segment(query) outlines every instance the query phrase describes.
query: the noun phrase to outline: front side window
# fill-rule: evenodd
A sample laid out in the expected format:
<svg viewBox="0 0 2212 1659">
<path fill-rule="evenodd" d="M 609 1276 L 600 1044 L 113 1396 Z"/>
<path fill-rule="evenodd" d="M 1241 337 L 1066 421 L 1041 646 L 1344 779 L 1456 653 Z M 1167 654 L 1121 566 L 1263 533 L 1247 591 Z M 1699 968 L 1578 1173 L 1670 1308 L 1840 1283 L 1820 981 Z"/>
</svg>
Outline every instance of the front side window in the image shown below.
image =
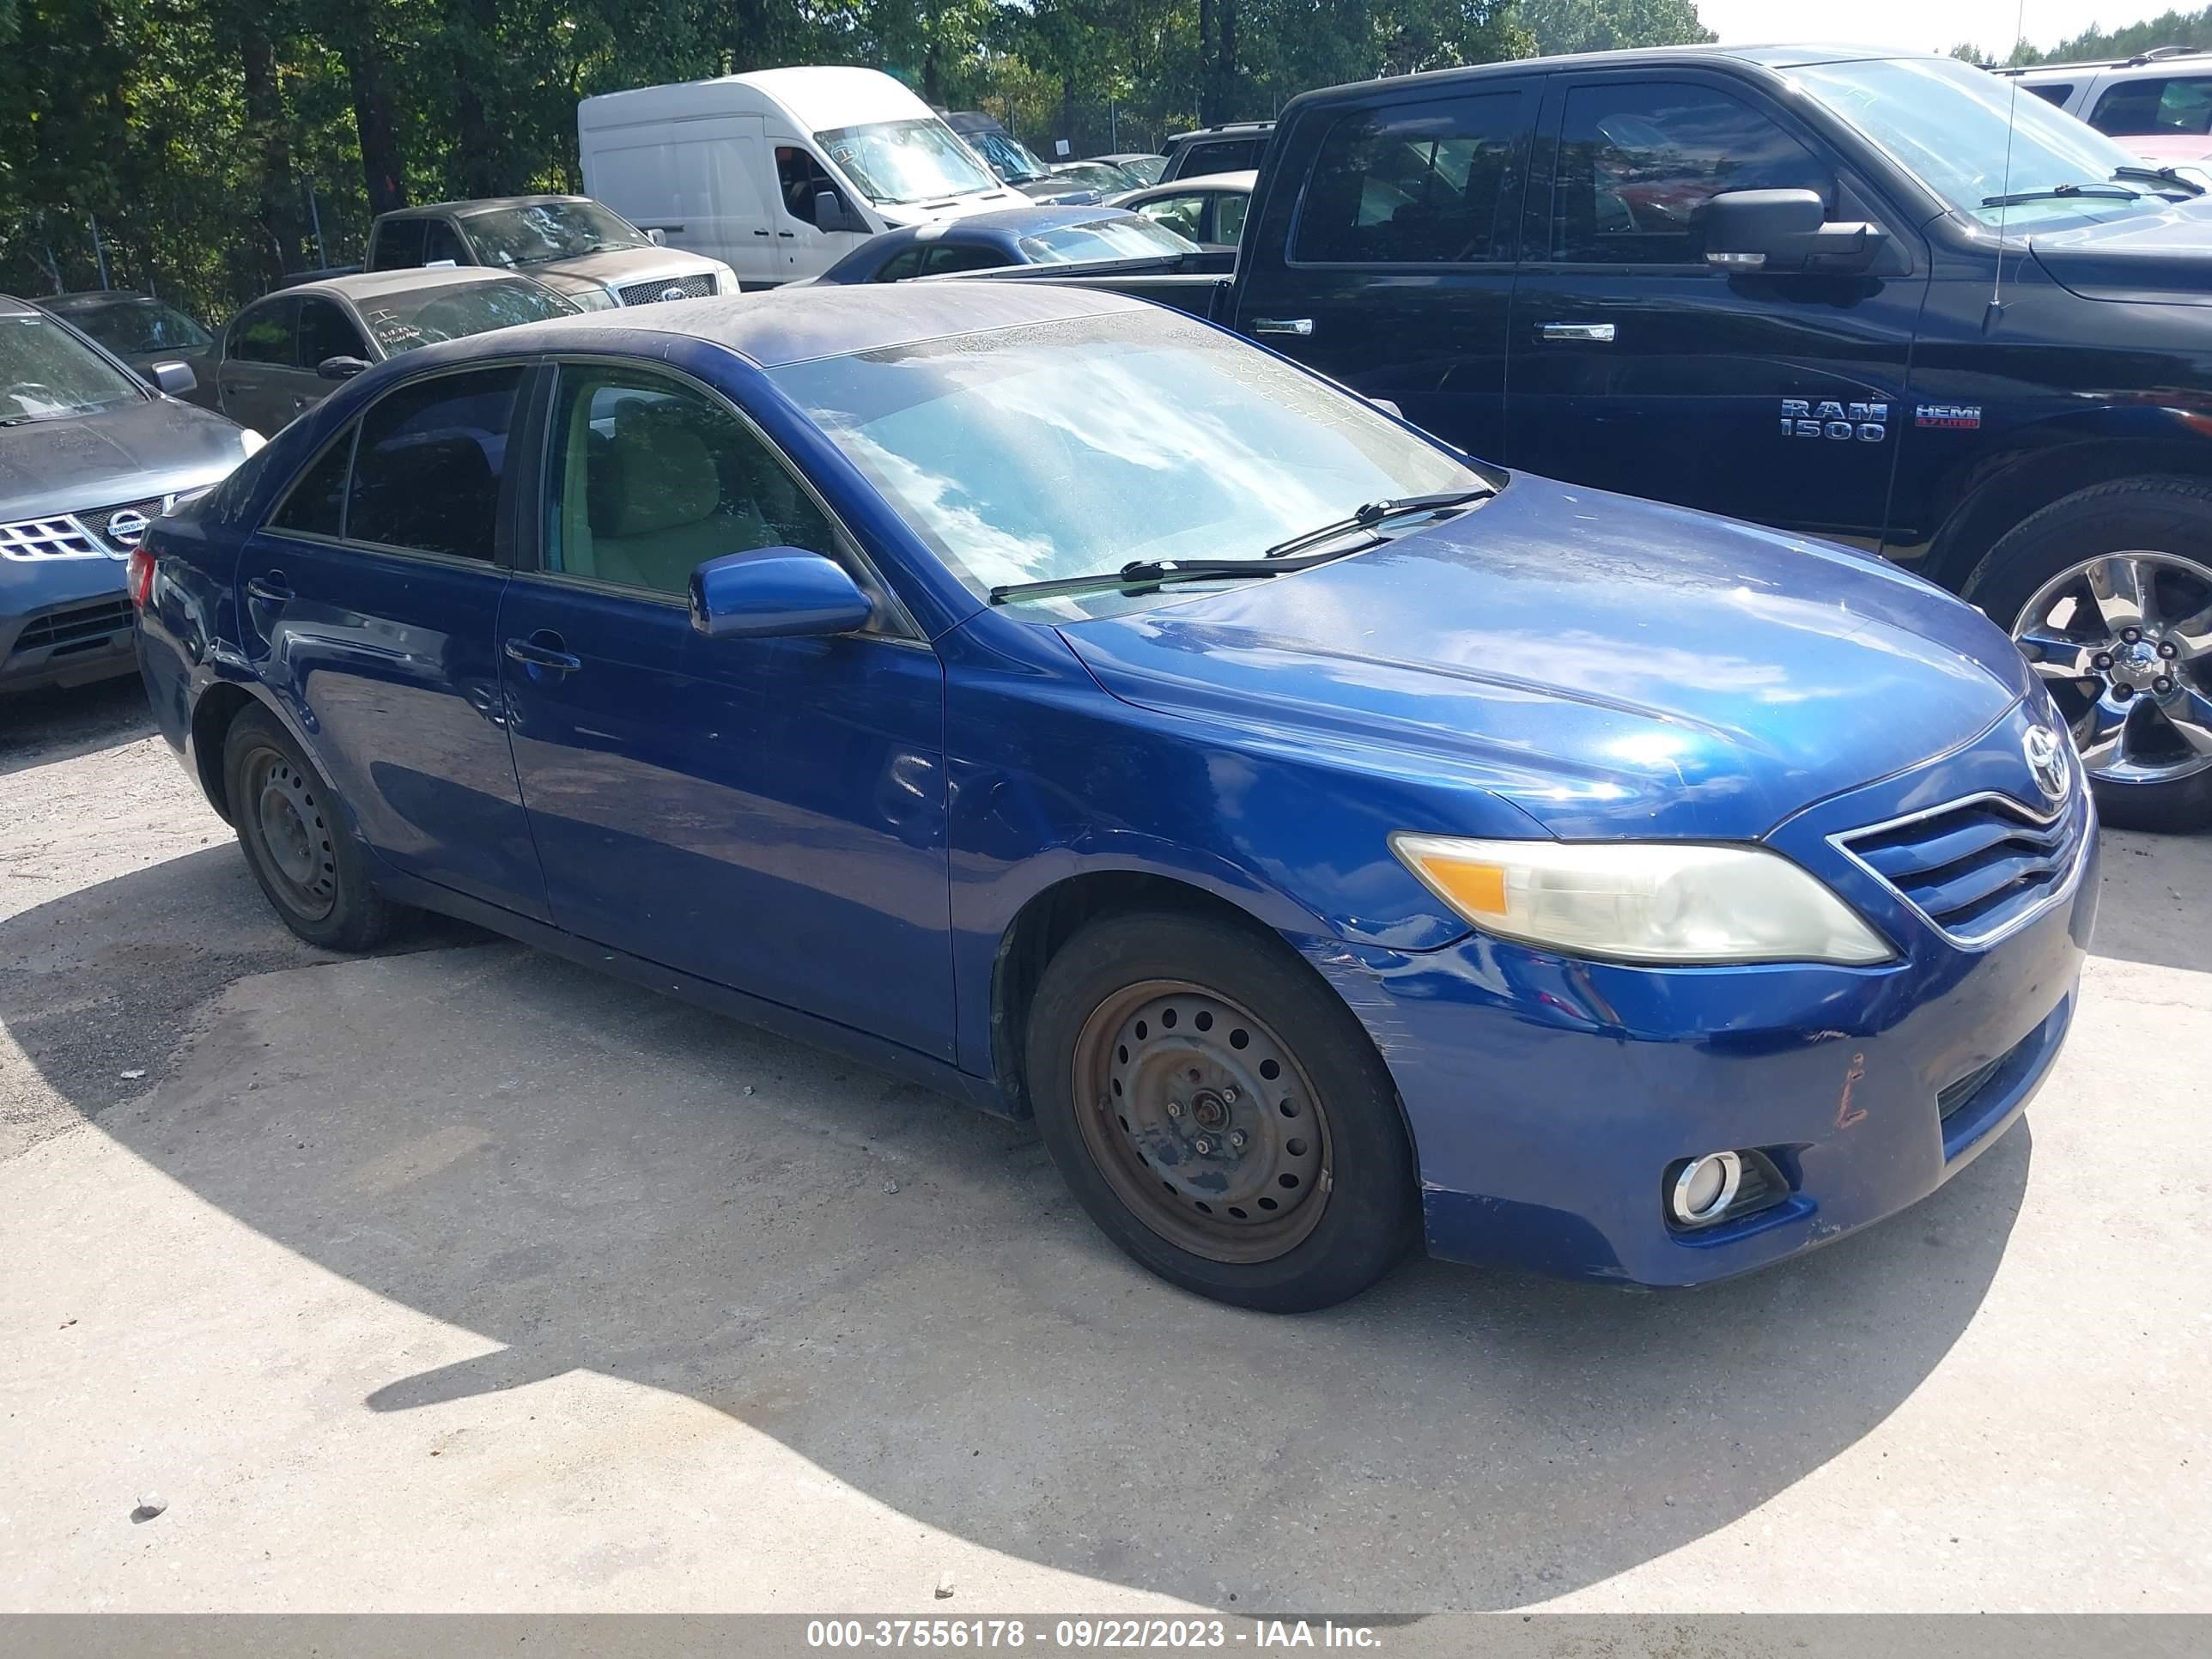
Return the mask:
<svg viewBox="0 0 2212 1659">
<path fill-rule="evenodd" d="M 338 305 L 328 300 L 313 298 L 303 300 L 297 333 L 297 365 L 313 369 L 328 358 L 341 356 L 365 359 L 368 352 L 355 326 Z"/>
<path fill-rule="evenodd" d="M 1263 138 L 1207 142 L 1190 146 L 1185 163 L 1177 170 L 1179 178 L 1254 169 L 1261 163 L 1267 141 Z"/>
<path fill-rule="evenodd" d="M 483 210 L 465 215 L 460 223 L 479 264 L 520 268 L 611 250 L 634 249 L 653 246 L 636 228 L 598 203 L 582 200 L 550 202 Z M 457 252 L 427 252 L 428 258 L 457 258 Z"/>
<path fill-rule="evenodd" d="M 1163 225 L 1194 243 L 1200 240 L 1205 202 L 1202 195 L 1193 193 L 1161 198 L 1136 205 L 1133 210 L 1156 223 Z"/>
<path fill-rule="evenodd" d="M 894 205 L 974 193 L 995 188 L 997 182 L 940 120 L 929 117 L 843 127 L 814 134 L 827 155 L 869 200 L 880 205 Z"/>
<path fill-rule="evenodd" d="M 20 425 L 88 412 L 112 404 L 138 401 L 145 395 L 138 383 L 51 319 L 36 313 L 0 314 L 0 427 Z"/>
<path fill-rule="evenodd" d="M 494 558 L 501 481 L 522 370 L 517 367 L 431 376 L 401 386 L 380 399 L 362 417 L 347 501 L 344 534 L 348 540 L 489 562 Z"/>
<path fill-rule="evenodd" d="M 1616 264 L 1695 264 L 1704 258 L 1702 210 L 1717 193 L 1752 189 L 1811 189 L 1832 208 L 1836 188 L 1832 170 L 1770 117 L 1731 94 L 1705 86 L 1644 83 L 1584 85 L 1568 93 L 1558 152 L 1553 212 L 1553 258 L 1565 262 Z"/>
<path fill-rule="evenodd" d="M 442 220 L 427 221 L 422 262 L 425 265 L 450 264 L 458 265 L 469 263 L 468 255 L 458 234 L 452 225 Z"/>
<path fill-rule="evenodd" d="M 1504 257 L 1501 208 L 1522 125 L 1522 94 L 1513 91 L 1358 111 L 1341 118 L 1323 140 L 1293 236 L 1292 258 L 1308 263 L 1420 264 L 1486 262 Z"/>
<path fill-rule="evenodd" d="M 246 310 L 232 324 L 226 356 L 239 362 L 289 366 L 294 363 L 299 301 L 295 299 L 280 299 Z"/>
<path fill-rule="evenodd" d="M 2212 77 L 2198 76 L 2144 77 L 2116 84 L 2101 94 L 2089 118 L 2091 125 L 2107 135 L 2150 135 L 2203 136 L 2212 131 Z"/>
<path fill-rule="evenodd" d="M 580 308 L 561 295 L 526 278 L 509 277 L 479 283 L 453 283 L 380 295 L 360 302 L 364 319 L 379 348 L 387 356 L 497 329 L 578 313 Z"/>
<path fill-rule="evenodd" d="M 910 279 L 920 274 L 922 249 L 918 246 L 909 246 L 886 261 L 878 272 L 874 280 L 879 282 L 898 282 Z"/>
<path fill-rule="evenodd" d="M 929 248 L 923 263 L 921 275 L 931 276 L 1002 267 L 1010 263 L 1006 255 L 992 247 L 981 246 L 940 244 Z"/>
<path fill-rule="evenodd" d="M 2167 191 L 2116 176 L 2120 168 L 2141 167 L 2137 158 L 2114 141 L 2033 96 L 2021 96 L 2019 84 L 1953 59 L 1916 59 L 1850 61 L 1796 68 L 1790 73 L 1820 101 L 1958 211 L 1983 225 L 2025 231 L 2165 210 L 2168 198 L 2187 195 L 2185 187 Z"/>
<path fill-rule="evenodd" d="M 1234 246 L 1239 242 L 1250 204 L 1250 197 L 1245 193 L 1224 191 L 1217 195 L 1214 200 L 1214 239 L 1218 243 Z"/>
<path fill-rule="evenodd" d="M 569 577 L 682 597 L 697 565 L 724 555 L 770 546 L 793 546 L 836 557 L 837 544 L 827 517 L 776 456 L 727 405 L 679 382 L 628 369 L 564 368 L 555 410 L 544 566 Z"/>
<path fill-rule="evenodd" d="M 1140 313 L 1013 328 L 790 365 L 772 374 L 955 575 L 981 595 L 997 585 L 1087 574 L 1142 557 L 1249 556 L 1376 500 L 1483 486 L 1486 481 L 1443 449 L 1409 433 L 1359 398 L 1191 319 L 1146 308 Z M 1076 611 L 1173 601 L 1170 594 L 1052 602 Z"/>
</svg>

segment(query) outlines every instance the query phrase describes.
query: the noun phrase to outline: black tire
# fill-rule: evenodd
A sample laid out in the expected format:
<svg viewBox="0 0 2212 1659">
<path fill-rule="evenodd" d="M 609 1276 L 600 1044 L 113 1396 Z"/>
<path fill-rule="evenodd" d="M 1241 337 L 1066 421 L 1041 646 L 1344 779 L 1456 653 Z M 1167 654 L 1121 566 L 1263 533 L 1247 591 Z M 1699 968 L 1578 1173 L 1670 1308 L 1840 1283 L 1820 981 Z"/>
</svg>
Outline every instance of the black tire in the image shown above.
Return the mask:
<svg viewBox="0 0 2212 1659">
<path fill-rule="evenodd" d="M 343 803 L 279 721 L 258 706 L 240 711 L 226 732 L 223 757 L 226 794 L 246 860 L 278 917 L 301 939 L 326 949 L 352 952 L 371 950 L 388 939 L 404 912 L 376 892 L 368 877 L 367 854 L 351 832 Z"/>
<path fill-rule="evenodd" d="M 1973 569 L 1962 594 L 2008 633 L 2018 635 L 2023 612 L 2043 590 L 2082 561 L 2128 551 L 2146 551 L 2212 566 L 2212 486 L 2184 477 L 2153 477 L 2111 482 L 2077 491 L 2038 511 L 2002 538 Z M 2187 832 L 2212 827 L 2212 765 L 2162 781 L 2132 781 L 2091 774 L 2101 817 L 2114 827 L 2165 832 Z M 2063 713 L 2075 714 L 2065 697 L 2059 696 Z M 2200 684 L 2212 668 L 2198 667 Z"/>
<path fill-rule="evenodd" d="M 1086 925 L 1054 955 L 1042 974 L 1028 1022 L 1025 1073 L 1040 1133 L 1069 1187 L 1098 1226 L 1138 1262 L 1168 1281 L 1223 1303 L 1282 1314 L 1317 1310 L 1360 1293 L 1390 1271 L 1417 1241 L 1419 1212 L 1415 1163 L 1391 1078 L 1352 1012 L 1302 961 L 1258 930 L 1208 918 L 1157 911 L 1111 915 Z M 1255 1188 L 1262 1195 L 1218 1215 L 1192 1191 L 1179 1191 L 1152 1166 L 1164 1147 L 1179 1160 L 1170 1170 L 1180 1180 L 1222 1182 L 1216 1200 Z M 1175 1047 L 1162 1030 L 1148 1052 L 1133 1058 L 1115 1036 L 1152 1030 L 1139 1015 L 1175 1003 L 1185 1012 Z M 1182 1087 L 1190 1079 L 1189 1123 L 1172 1130 L 1159 1096 Z M 1142 1093 L 1150 1122 L 1133 1128 L 1109 1097 L 1127 1074 L 1131 1112 Z M 1188 1157 L 1205 1111 L 1220 1170 Z M 1287 1213 L 1267 1217 L 1297 1184 L 1294 1169 L 1311 1176 Z M 1186 1060 L 1226 1067 L 1205 1086 Z M 1237 1076 L 1276 1079 L 1241 1091 L 1221 1079 Z M 1093 1054 L 1103 1067 L 1086 1088 L 1077 1079 Z M 1296 1033 L 1294 1050 L 1277 1034 Z"/>
</svg>

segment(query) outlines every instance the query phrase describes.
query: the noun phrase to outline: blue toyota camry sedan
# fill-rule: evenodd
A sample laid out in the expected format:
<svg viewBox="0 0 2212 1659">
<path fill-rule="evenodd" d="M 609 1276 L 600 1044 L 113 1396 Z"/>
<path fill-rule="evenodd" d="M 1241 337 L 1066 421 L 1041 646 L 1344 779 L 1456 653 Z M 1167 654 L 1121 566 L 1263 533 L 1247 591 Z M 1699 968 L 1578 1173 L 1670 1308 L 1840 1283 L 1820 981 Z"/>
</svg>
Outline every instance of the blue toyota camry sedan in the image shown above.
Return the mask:
<svg viewBox="0 0 2212 1659">
<path fill-rule="evenodd" d="M 1134 300 L 1042 286 L 940 284 L 686 302 L 527 326 L 416 352 L 349 382 L 204 499 L 157 525 L 131 562 L 143 671 L 160 718 L 285 924 L 320 945 L 369 947 L 411 906 L 452 914 L 916 1079 L 1036 1125 L 1096 1223 L 1151 1271 L 1214 1298 L 1277 1311 L 1319 1308 L 1368 1286 L 1410 1250 L 1628 1284 L 1686 1285 L 1771 1263 L 1890 1215 L 1942 1184 L 2011 1126 L 2051 1068 L 2072 1015 L 2095 896 L 2096 828 L 2078 762 L 2041 686 L 2007 636 L 1965 605 L 1874 559 L 1711 517 L 1499 471 L 1238 337 Z"/>
</svg>

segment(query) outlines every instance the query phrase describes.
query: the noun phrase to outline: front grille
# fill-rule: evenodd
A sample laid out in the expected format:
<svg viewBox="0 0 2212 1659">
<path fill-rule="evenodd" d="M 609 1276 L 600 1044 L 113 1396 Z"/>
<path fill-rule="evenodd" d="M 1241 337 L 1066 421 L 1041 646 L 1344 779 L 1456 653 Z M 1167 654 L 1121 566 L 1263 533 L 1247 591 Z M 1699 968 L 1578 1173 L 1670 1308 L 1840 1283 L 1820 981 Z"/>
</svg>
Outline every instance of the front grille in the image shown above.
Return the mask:
<svg viewBox="0 0 2212 1659">
<path fill-rule="evenodd" d="M 2050 819 L 2041 819 L 2008 797 L 1986 794 L 1911 818 L 1837 838 L 1842 846 L 1957 943 L 1984 943 L 2024 919 L 2069 879 L 2086 832 L 2088 811 L 2085 796 L 2075 797 Z"/>
<path fill-rule="evenodd" d="M 131 629 L 135 617 L 127 599 L 117 598 L 61 609 L 30 621 L 17 637 L 14 651 L 19 654 L 47 648 L 54 657 L 67 656 L 102 647 L 114 634 Z"/>
<path fill-rule="evenodd" d="M 106 548 L 74 517 L 65 516 L 0 525 L 0 558 L 26 562 L 109 556 Z"/>
<path fill-rule="evenodd" d="M 173 497 L 161 496 L 46 518 L 0 525 L 0 557 L 22 562 L 124 556 L 135 547 L 143 533 L 142 526 L 110 534 L 117 516 L 133 513 L 149 525 L 166 510 Z"/>
<path fill-rule="evenodd" d="M 1939 1119 L 1946 1122 L 1970 1105 L 2003 1065 L 2008 1054 L 1985 1063 L 1941 1089 L 1937 1096 Z"/>
<path fill-rule="evenodd" d="M 623 305 L 630 306 L 653 303 L 673 298 L 708 297 L 716 294 L 716 278 L 710 272 L 693 276 L 665 278 L 629 284 L 618 290 Z"/>
<path fill-rule="evenodd" d="M 79 522 L 111 548 L 127 552 L 136 546 L 143 535 L 143 526 L 111 533 L 113 521 L 118 515 L 131 514 L 149 525 L 163 514 L 167 503 L 166 497 L 157 497 L 77 514 Z"/>
</svg>

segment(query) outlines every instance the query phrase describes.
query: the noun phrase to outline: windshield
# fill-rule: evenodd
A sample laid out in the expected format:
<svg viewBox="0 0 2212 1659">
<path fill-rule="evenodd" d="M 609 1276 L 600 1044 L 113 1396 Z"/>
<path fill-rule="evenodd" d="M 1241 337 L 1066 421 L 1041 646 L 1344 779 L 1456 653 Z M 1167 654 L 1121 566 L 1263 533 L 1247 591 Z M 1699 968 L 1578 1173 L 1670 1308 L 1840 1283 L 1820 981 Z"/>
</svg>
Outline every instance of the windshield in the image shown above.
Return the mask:
<svg viewBox="0 0 2212 1659">
<path fill-rule="evenodd" d="M 834 129 L 814 135 L 831 160 L 864 195 L 878 205 L 896 205 L 976 192 L 994 188 L 996 183 L 942 122 L 932 117 Z"/>
<path fill-rule="evenodd" d="M 1199 251 L 1196 245 L 1165 226 L 1136 214 L 1122 215 L 1042 230 L 1018 239 L 1018 245 L 1030 264 L 1051 264 L 1176 256 Z"/>
<path fill-rule="evenodd" d="M 557 202 L 487 210 L 464 216 L 459 222 L 479 263 L 501 266 L 524 266 L 601 252 L 653 246 L 641 233 L 610 210 L 593 202 Z"/>
<path fill-rule="evenodd" d="M 2117 168 L 2142 164 L 2128 150 L 2008 79 L 1950 58 L 1838 63 L 1795 69 L 1792 76 L 1952 206 L 1986 225 L 2030 228 L 2158 210 L 2163 204 L 2155 186 L 2140 179 L 2112 184 Z M 2051 197 L 2002 208 L 1985 204 L 1992 197 L 2031 195 L 2065 184 L 2138 191 L 2137 197 Z"/>
<path fill-rule="evenodd" d="M 1448 453 L 1405 431 L 1362 400 L 1199 322 L 1148 308 L 1146 312 L 951 337 L 787 366 L 772 378 L 813 417 L 955 574 L 981 596 L 994 586 L 1109 572 L 1135 558 L 1250 556 L 1377 500 L 1484 486 L 1486 481 Z M 1175 599 L 1181 590 L 1136 598 L 1108 594 L 1029 601 L 1076 614 Z"/>
<path fill-rule="evenodd" d="M 118 355 L 137 356 L 167 350 L 198 350 L 211 344 L 210 336 L 198 323 L 166 304 L 149 299 L 99 304 L 70 310 L 64 313 L 75 325 Z"/>
<path fill-rule="evenodd" d="M 521 279 L 507 279 L 384 295 L 358 301 L 363 319 L 379 348 L 388 355 L 520 324 L 580 313 L 580 307 L 538 283 Z"/>
<path fill-rule="evenodd" d="M 1049 177 L 1049 168 L 1031 151 L 1005 131 L 987 129 L 966 135 L 966 142 L 981 155 L 1001 179 L 1012 183 L 1030 182 Z"/>
<path fill-rule="evenodd" d="M 1093 161 L 1064 163 L 1055 170 L 1059 175 L 1105 193 L 1115 193 L 1139 187 L 1135 177 L 1116 167 Z"/>
<path fill-rule="evenodd" d="M 0 314 L 0 426 L 64 417 L 142 398 L 145 394 L 138 382 L 89 349 L 62 326 L 41 314 Z"/>
</svg>

